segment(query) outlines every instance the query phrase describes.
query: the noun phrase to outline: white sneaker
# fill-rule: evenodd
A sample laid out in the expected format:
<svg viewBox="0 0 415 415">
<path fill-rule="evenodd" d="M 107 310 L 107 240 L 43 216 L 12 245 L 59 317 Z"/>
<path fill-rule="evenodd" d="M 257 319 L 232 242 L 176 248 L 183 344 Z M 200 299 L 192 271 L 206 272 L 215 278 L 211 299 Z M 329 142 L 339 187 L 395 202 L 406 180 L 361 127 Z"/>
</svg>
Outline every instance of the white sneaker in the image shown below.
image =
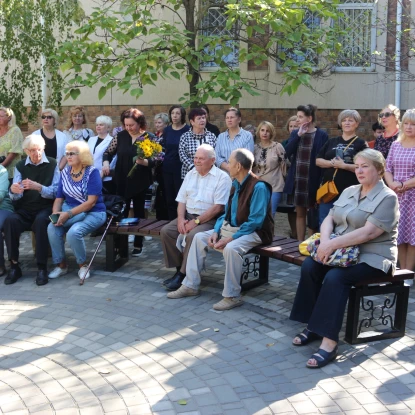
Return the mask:
<svg viewBox="0 0 415 415">
<path fill-rule="evenodd" d="M 151 236 L 144 236 L 144 240 L 146 241 L 150 241 L 154 238 Z"/>
<path fill-rule="evenodd" d="M 54 279 L 59 277 L 68 273 L 68 268 L 60 268 L 58 265 L 54 270 L 49 273 L 48 278 L 50 279 Z"/>
<path fill-rule="evenodd" d="M 79 269 L 78 275 L 80 279 L 88 279 L 90 277 L 90 273 L 89 271 L 86 273 L 88 267 L 86 264 Z"/>
</svg>

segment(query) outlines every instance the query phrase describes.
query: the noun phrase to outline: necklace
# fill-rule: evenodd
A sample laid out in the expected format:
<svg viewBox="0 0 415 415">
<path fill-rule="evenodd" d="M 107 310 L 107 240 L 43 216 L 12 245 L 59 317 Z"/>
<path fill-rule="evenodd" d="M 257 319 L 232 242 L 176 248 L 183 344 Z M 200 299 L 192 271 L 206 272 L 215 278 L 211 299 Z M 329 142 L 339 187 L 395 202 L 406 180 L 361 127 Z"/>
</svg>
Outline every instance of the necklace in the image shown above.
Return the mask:
<svg viewBox="0 0 415 415">
<path fill-rule="evenodd" d="M 77 173 L 70 172 L 72 173 L 70 173 L 73 178 L 79 178 L 82 174 L 83 170 L 83 166 L 80 171 Z"/>
</svg>

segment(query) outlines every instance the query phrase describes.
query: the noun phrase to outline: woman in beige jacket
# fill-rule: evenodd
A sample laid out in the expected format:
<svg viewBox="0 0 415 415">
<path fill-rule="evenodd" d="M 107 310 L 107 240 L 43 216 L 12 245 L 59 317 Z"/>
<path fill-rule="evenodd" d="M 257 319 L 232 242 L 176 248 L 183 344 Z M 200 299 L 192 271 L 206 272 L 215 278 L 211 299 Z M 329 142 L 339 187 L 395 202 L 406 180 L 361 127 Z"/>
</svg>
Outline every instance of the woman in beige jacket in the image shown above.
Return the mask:
<svg viewBox="0 0 415 415">
<path fill-rule="evenodd" d="M 272 199 L 271 197 L 272 212 L 273 218 L 275 214 L 279 203 L 281 199 L 284 186 L 284 178 L 286 170 L 285 159 L 285 152 L 283 146 L 275 141 L 276 132 L 274 127 L 270 122 L 262 121 L 257 128 L 256 136 L 258 137 L 258 141 L 254 148 L 254 158 L 255 156 L 254 166 L 252 171 L 262 180 L 268 182 L 272 187 Z"/>
</svg>

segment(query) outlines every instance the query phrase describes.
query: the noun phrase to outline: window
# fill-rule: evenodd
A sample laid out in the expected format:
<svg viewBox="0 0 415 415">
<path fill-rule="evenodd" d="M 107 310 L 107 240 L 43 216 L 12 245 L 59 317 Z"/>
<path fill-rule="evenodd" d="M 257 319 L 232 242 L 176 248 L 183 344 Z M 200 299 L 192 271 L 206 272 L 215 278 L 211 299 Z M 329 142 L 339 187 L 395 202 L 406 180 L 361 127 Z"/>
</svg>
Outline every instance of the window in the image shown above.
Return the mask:
<svg viewBox="0 0 415 415">
<path fill-rule="evenodd" d="M 347 33 L 339 39 L 341 46 L 340 55 L 334 69 L 336 71 L 349 71 L 353 70 L 360 71 L 365 70 L 369 71 L 374 70 L 374 66 L 372 58 L 372 53 L 375 49 L 376 45 L 376 3 L 372 0 L 343 0 L 338 9 L 344 14 L 339 18 L 338 23 L 341 29 L 347 29 Z"/>
<path fill-rule="evenodd" d="M 210 7 L 203 19 L 201 33 L 205 36 L 211 36 L 221 38 L 234 38 L 237 30 L 237 28 L 226 29 L 226 16 L 222 8 L 218 7 Z M 235 67 L 239 66 L 239 43 L 233 40 L 229 40 L 224 43 L 232 50 L 222 59 L 230 66 Z M 214 48 L 208 47 L 205 48 L 205 53 L 213 58 L 207 62 L 203 61 L 201 65 L 201 69 L 210 69 L 215 68 L 219 65 L 214 60 L 217 51 L 223 46 L 218 45 Z"/>
<path fill-rule="evenodd" d="M 291 47 L 286 47 L 282 44 L 278 44 L 278 50 L 284 52 L 286 56 L 286 59 L 291 59 L 298 63 L 303 62 L 307 60 L 314 66 L 318 66 L 318 56 L 314 50 L 305 48 L 302 46 L 302 42 L 298 42 L 297 44 Z M 304 17 L 303 24 L 313 31 L 313 29 L 319 28 L 321 24 L 321 19 L 318 15 L 307 10 Z M 283 69 L 282 65 L 277 64 L 277 70 L 281 70 Z"/>
</svg>

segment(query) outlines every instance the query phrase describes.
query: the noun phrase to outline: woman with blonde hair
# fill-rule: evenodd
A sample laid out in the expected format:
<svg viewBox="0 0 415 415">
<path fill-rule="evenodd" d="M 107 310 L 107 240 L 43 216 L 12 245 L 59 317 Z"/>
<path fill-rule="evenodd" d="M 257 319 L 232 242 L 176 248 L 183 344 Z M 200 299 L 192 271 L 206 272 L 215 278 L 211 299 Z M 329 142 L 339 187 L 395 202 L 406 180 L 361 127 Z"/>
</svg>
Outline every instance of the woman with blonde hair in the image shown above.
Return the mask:
<svg viewBox="0 0 415 415">
<path fill-rule="evenodd" d="M 259 141 L 254 148 L 254 164 L 252 172 L 262 180 L 268 183 L 272 186 L 272 195 L 271 199 L 272 215 L 274 217 L 279 203 L 282 196 L 282 192 L 284 187 L 284 178 L 283 169 L 285 166 L 285 151 L 283 147 L 280 143 L 275 142 L 276 132 L 274 127 L 270 122 L 262 121 L 257 128 L 256 135 L 259 139 Z"/>
<path fill-rule="evenodd" d="M 393 191 L 385 185 L 382 179 L 385 169 L 385 161 L 381 153 L 375 150 L 366 148 L 354 156 L 355 173 L 359 184 L 345 189 L 324 220 L 321 229 L 320 245 L 317 250 L 318 262 L 309 257 L 302 263 L 301 276 L 291 312 L 290 319 L 307 324 L 306 328 L 293 339 L 293 346 L 303 347 L 313 341 L 322 340 L 320 347 L 307 362 L 306 367 L 314 369 L 323 367 L 335 359 L 338 353 L 339 333 L 341 329 L 345 310 L 351 287 L 358 282 L 361 283 L 395 274 L 397 255 L 397 239 L 399 215 L 398 200 Z M 360 252 L 357 264 L 347 267 L 334 267 L 327 264 L 332 253 L 338 249 L 349 247 L 358 244 Z M 330 237 L 333 233 L 337 235 L 334 239 Z"/>
<path fill-rule="evenodd" d="M 67 136 L 68 142 L 75 140 L 88 141 L 90 137 L 94 135 L 93 131 L 87 127 L 87 118 L 86 111 L 85 107 L 81 106 L 73 106 L 69 111 L 68 123 L 64 132 Z"/>
<path fill-rule="evenodd" d="M 23 152 L 22 148 L 23 138 L 22 132 L 16 125 L 16 121 L 14 113 L 10 108 L 4 107 L 0 107 L 0 157 L 4 157 L 4 160 L 0 164 L 7 169 L 9 181 L 12 181 L 14 172 L 14 168 L 20 159 Z"/>
<path fill-rule="evenodd" d="M 48 236 L 52 251 L 53 262 L 58 266 L 48 275 L 51 280 L 67 273 L 68 269 L 65 256 L 64 239 L 64 234 L 73 252 L 80 269 L 77 276 L 81 279 L 90 277 L 89 270 L 86 274 L 87 267 L 86 262 L 86 249 L 84 240 L 85 236 L 96 230 L 104 224 L 106 219 L 106 210 L 102 195 L 102 183 L 99 170 L 93 166 L 93 157 L 86 142 L 82 141 L 72 141 L 66 145 L 66 155 L 69 165 L 62 171 L 55 201 L 53 205 L 53 213 L 58 215 L 55 221 L 48 226 Z"/>
<path fill-rule="evenodd" d="M 67 143 L 67 139 L 64 133 L 56 129 L 59 119 L 58 113 L 52 109 L 48 108 L 41 111 L 41 121 L 42 127 L 31 134 L 34 135 L 41 135 L 45 142 L 45 147 L 44 151 L 46 156 L 56 159 L 60 170 L 64 168 L 66 164 L 65 151 L 65 147 Z"/>
<path fill-rule="evenodd" d="M 398 256 L 400 267 L 404 269 L 415 270 L 415 109 L 411 109 L 406 111 L 402 119 L 398 140 L 391 145 L 386 164 L 385 180 L 389 187 L 397 194 L 399 202 L 400 218 L 398 229 Z"/>
<path fill-rule="evenodd" d="M 380 151 L 383 155 L 385 159 L 387 159 L 390 148 L 393 142 L 397 140 L 399 132 L 400 120 L 400 110 L 396 106 L 392 104 L 388 104 L 378 115 L 378 121 L 380 125 L 384 127 L 383 135 L 377 137 L 374 145 L 374 149 Z"/>
</svg>

